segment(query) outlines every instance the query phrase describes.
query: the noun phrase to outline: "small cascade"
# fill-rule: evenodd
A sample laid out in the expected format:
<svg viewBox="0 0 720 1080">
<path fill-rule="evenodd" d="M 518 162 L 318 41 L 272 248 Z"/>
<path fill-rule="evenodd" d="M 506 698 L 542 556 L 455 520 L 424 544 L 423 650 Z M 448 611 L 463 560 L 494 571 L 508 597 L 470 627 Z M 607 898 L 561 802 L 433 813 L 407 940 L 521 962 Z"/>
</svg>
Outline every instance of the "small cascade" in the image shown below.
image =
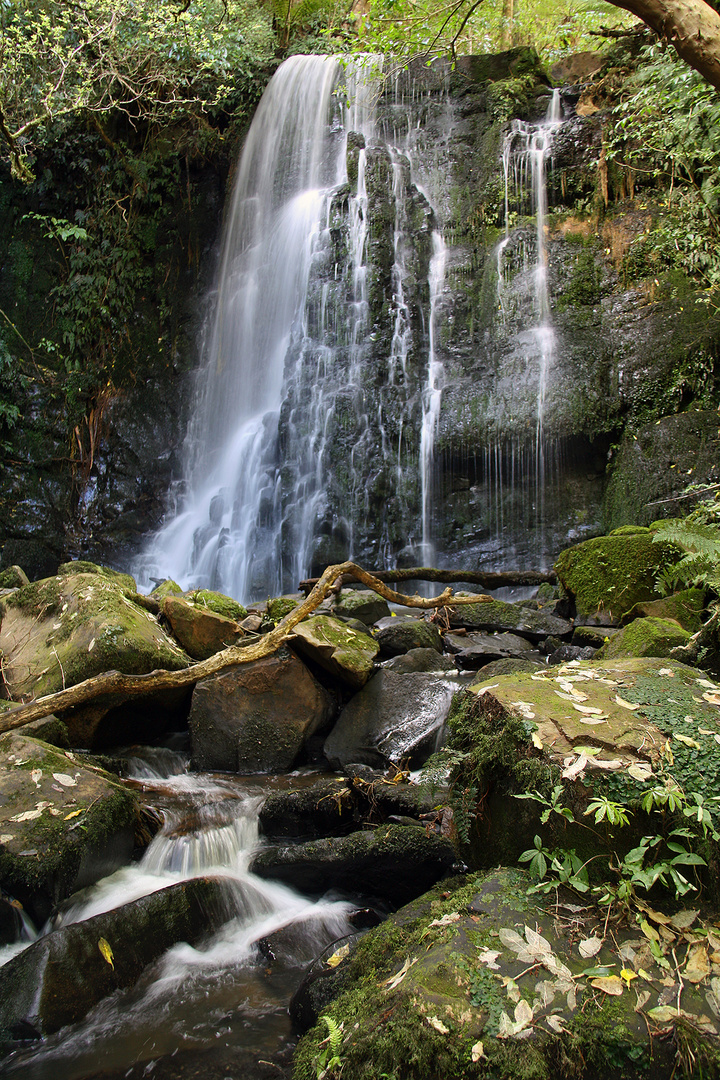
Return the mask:
<svg viewBox="0 0 720 1080">
<path fill-rule="evenodd" d="M 422 539 L 423 564 L 427 566 L 434 566 L 434 548 L 432 542 L 432 509 L 434 450 L 435 436 L 439 420 L 442 392 L 443 366 L 437 354 L 436 343 L 438 308 L 445 276 L 446 248 L 441 236 L 437 231 L 432 236 L 433 248 L 429 276 L 430 306 L 427 380 L 423 396 L 423 416 L 421 438 Z"/>
</svg>

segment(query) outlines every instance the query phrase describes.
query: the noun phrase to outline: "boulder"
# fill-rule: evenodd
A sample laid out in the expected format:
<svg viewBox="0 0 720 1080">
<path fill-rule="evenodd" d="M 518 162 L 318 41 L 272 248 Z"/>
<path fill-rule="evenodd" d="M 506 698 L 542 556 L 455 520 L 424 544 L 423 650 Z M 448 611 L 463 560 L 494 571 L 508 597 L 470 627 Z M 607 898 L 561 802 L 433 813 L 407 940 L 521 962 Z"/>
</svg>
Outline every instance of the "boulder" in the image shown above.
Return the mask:
<svg viewBox="0 0 720 1080">
<path fill-rule="evenodd" d="M 192 944 L 216 930 L 234 914 L 231 891 L 225 879 L 197 878 L 155 892 L 107 913 L 65 926 L 39 939 L 0 968 L 0 1029 L 6 1038 L 20 1035 L 26 1039 L 29 1029 L 43 1037 L 81 1019 L 101 999 L 135 983 L 146 966 L 180 940 Z"/>
<path fill-rule="evenodd" d="M 443 650 L 442 638 L 438 627 L 422 618 L 406 615 L 402 616 L 382 618 L 376 625 L 376 639 L 380 647 L 381 654 L 386 657 L 392 657 L 406 653 L 412 649 L 423 648 L 435 649 L 440 654 Z"/>
<path fill-rule="evenodd" d="M 554 666 L 577 660 L 590 660 L 598 651 L 594 646 L 581 646 L 569 644 L 563 644 L 548 655 L 548 665 Z"/>
<path fill-rule="evenodd" d="M 456 666 L 451 657 L 438 653 L 435 648 L 412 648 L 408 652 L 396 656 L 382 663 L 383 670 L 406 674 L 416 672 L 425 672 L 456 671 Z"/>
<path fill-rule="evenodd" d="M 184 591 L 178 583 L 171 579 L 166 579 L 151 592 L 150 596 L 159 602 L 160 607 L 165 598 L 169 596 L 180 596 L 184 595 Z"/>
<path fill-rule="evenodd" d="M 510 633 L 487 634 L 479 633 L 470 633 L 462 636 L 449 633 L 445 635 L 445 648 L 454 656 L 457 667 L 463 670 L 476 670 L 495 660 L 511 658 L 526 660 L 532 658 L 540 660 L 539 654 L 533 652 L 532 646 L 526 638 Z"/>
<path fill-rule="evenodd" d="M 11 589 L 20 588 L 30 583 L 27 575 L 21 567 L 14 565 L 0 571 L 0 589 Z"/>
<path fill-rule="evenodd" d="M 279 622 L 287 615 L 296 608 L 303 598 L 301 593 L 285 595 L 273 598 L 268 600 L 264 607 L 267 617 L 275 623 Z M 260 609 L 261 605 L 254 605 L 255 608 Z"/>
<path fill-rule="evenodd" d="M 344 589 L 333 607 L 333 614 L 355 619 L 367 625 L 371 625 L 382 619 L 390 616 L 390 610 L 386 601 L 376 593 L 371 590 L 357 589 Z"/>
<path fill-rule="evenodd" d="M 191 663 L 186 653 L 164 633 L 153 616 L 128 598 L 124 586 L 113 576 L 98 573 L 82 572 L 65 574 L 31 583 L 5 599 L 0 638 L 6 687 L 14 700 L 50 694 L 109 670 L 132 674 L 144 674 L 156 669 L 181 670 Z"/>
<path fill-rule="evenodd" d="M 493 661 L 485 665 L 479 670 L 478 675 L 484 679 L 488 679 L 497 675 L 503 675 L 519 673 L 531 673 L 547 669 L 545 663 L 538 659 L 516 659 L 510 658 Z"/>
<path fill-rule="evenodd" d="M 617 621 L 637 604 L 656 599 L 655 582 L 664 570 L 679 560 L 680 552 L 669 542 L 654 542 L 655 532 L 649 528 L 621 527 L 607 536 L 596 537 L 562 551 L 555 564 L 555 570 L 562 585 L 573 601 L 579 616 L 591 616 L 600 610 Z"/>
<path fill-rule="evenodd" d="M 235 644 L 246 634 L 237 622 L 206 607 L 192 603 L 184 598 L 168 596 L 163 600 L 162 613 L 169 624 L 173 635 L 188 655 L 199 661 L 206 659 L 227 647 Z"/>
<path fill-rule="evenodd" d="M 341 770 L 346 763 L 359 762 L 380 769 L 409 760 L 412 767 L 417 767 L 433 752 L 447 716 L 452 698 L 459 684 L 450 676 L 425 673 L 399 674 L 381 669 L 366 686 L 346 705 L 325 743 L 324 754 L 333 766 Z"/>
<path fill-rule="evenodd" d="M 186 595 L 186 599 L 195 605 L 234 621 L 239 622 L 247 616 L 247 609 L 241 604 L 232 598 L 220 593 L 204 589 L 191 592 Z"/>
<path fill-rule="evenodd" d="M 21 902 L 40 924 L 46 919 L 55 905 L 75 890 L 91 884 L 125 864 L 132 856 L 138 811 L 135 797 L 112 776 L 78 756 L 65 752 L 24 734 L 8 733 L 0 738 L 0 887 Z"/>
<path fill-rule="evenodd" d="M 554 614 L 496 600 L 462 605 L 450 609 L 449 619 L 451 628 L 464 628 L 475 631 L 479 630 L 494 633 L 510 632 L 526 638 L 532 642 L 537 642 L 548 636 L 553 635 L 561 638 L 571 633 L 573 627 L 568 621 Z M 470 593 L 457 593 L 457 596 L 470 596 Z"/>
<path fill-rule="evenodd" d="M 688 589 L 665 597 L 638 603 L 625 615 L 621 621 L 623 625 L 637 618 L 649 617 L 675 621 L 684 629 L 693 634 L 700 630 L 702 623 L 701 615 L 705 605 L 704 589 Z"/>
<path fill-rule="evenodd" d="M 316 615 L 298 624 L 295 628 L 291 640 L 293 647 L 304 657 L 316 663 L 353 689 L 359 689 L 364 686 L 374 669 L 373 661 L 379 650 L 378 644 L 368 635 L 357 631 L 336 619 L 323 615 Z"/>
<path fill-rule="evenodd" d="M 685 646 L 691 638 L 690 633 L 682 628 L 677 622 L 662 618 L 647 617 L 636 619 L 618 632 L 603 646 L 598 655 L 603 659 L 616 659 L 628 657 L 668 657 L 674 648 Z"/>
<path fill-rule="evenodd" d="M 318 840 L 286 847 L 268 847 L 254 857 L 251 863 L 252 872 L 263 878 L 280 880 L 308 893 L 321 893 L 333 888 L 380 897 L 394 903 L 402 903 L 418 895 L 449 871 L 457 856 L 449 842 L 434 835 L 429 835 L 420 827 L 392 825 L 384 825 L 370 832 L 356 832 L 346 837 Z"/>
<path fill-rule="evenodd" d="M 193 692 L 189 721 L 192 744 L 193 768 L 241 772 L 275 772 L 289 769 L 300 753 L 307 739 L 326 725 L 333 716 L 333 703 L 329 695 L 300 660 L 285 646 L 272 655 L 246 664 L 240 664 L 200 681 Z"/>
<path fill-rule="evenodd" d="M 57 576 L 67 576 L 79 574 L 95 574 L 118 585 L 123 591 L 129 594 L 137 594 L 137 585 L 134 578 L 130 575 L 86 560 L 78 560 L 61 564 L 57 570 Z"/>
<path fill-rule="evenodd" d="M 609 627 L 587 626 L 583 625 L 574 627 L 571 643 L 572 645 L 582 647 L 589 646 L 593 648 L 599 648 L 606 644 L 617 631 L 617 629 Z"/>
</svg>

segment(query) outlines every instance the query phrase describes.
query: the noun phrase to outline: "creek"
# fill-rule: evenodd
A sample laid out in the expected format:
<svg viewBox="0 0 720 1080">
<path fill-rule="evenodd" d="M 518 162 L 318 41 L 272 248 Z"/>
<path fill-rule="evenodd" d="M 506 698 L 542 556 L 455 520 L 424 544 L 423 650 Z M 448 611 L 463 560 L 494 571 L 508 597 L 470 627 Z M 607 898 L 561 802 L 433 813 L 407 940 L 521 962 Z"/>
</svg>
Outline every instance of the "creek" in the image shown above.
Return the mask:
<svg viewBox="0 0 720 1080">
<path fill-rule="evenodd" d="M 147 1066 L 136 1075 L 150 1075 L 158 1058 L 194 1051 L 203 1053 L 204 1068 L 236 1067 L 246 1054 L 253 1061 L 274 1055 L 292 1040 L 287 1004 L 308 963 L 334 940 L 352 931 L 349 916 L 358 903 L 334 895 L 309 900 L 284 885 L 259 878 L 248 871 L 249 858 L 259 848 L 258 810 L 267 792 L 316 780 L 314 773 L 249 778 L 188 772 L 186 757 L 167 750 L 148 748 L 127 762 L 131 781 L 164 816 L 164 824 L 140 859 L 67 901 L 46 933 L 72 922 L 76 923 L 192 877 L 221 876 L 229 884 L 227 920 L 220 930 L 196 948 L 181 942 L 148 968 L 136 986 L 104 999 L 80 1022 L 49 1036 L 40 1046 L 16 1053 L 3 1063 L 2 1076 L 28 1080 L 80 1080 L 100 1074 L 122 1076 L 134 1065 Z M 115 949 L 122 949 L 123 923 L 119 919 Z M 2 959 L 19 951 L 14 945 Z"/>
</svg>

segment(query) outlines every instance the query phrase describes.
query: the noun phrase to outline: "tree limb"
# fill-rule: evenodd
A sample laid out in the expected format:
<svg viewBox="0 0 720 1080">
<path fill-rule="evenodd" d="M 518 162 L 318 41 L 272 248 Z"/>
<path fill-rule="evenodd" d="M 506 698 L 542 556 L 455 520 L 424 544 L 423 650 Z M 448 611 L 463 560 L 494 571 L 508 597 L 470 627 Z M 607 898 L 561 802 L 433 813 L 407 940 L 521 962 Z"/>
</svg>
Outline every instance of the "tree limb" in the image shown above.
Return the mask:
<svg viewBox="0 0 720 1080">
<path fill-rule="evenodd" d="M 453 598 L 451 589 L 447 588 L 436 598 L 410 597 L 392 590 L 376 577 L 350 561 L 327 567 L 305 600 L 281 620 L 273 630 L 249 646 L 232 646 L 207 659 L 180 671 L 157 670 L 144 675 L 129 675 L 114 671 L 106 672 L 65 689 L 8 710 L 0 718 L 0 734 L 19 728 L 34 720 L 56 713 L 60 714 L 103 697 L 116 696 L 124 699 L 161 691 L 192 686 L 201 679 L 238 664 L 246 663 L 271 655 L 289 638 L 295 626 L 314 611 L 331 592 L 343 575 L 351 575 L 388 600 L 404 606 L 423 609 L 489 601 L 490 597 L 480 595 L 470 598 Z"/>
<path fill-rule="evenodd" d="M 460 569 L 454 570 L 441 570 L 433 568 L 415 567 L 416 568 L 373 571 L 372 576 L 379 582 L 400 582 L 412 580 L 429 581 L 439 583 L 453 583 L 462 582 L 479 585 L 487 589 L 494 589 L 511 586 L 535 586 L 545 583 L 555 584 L 557 580 L 554 572 L 517 571 L 495 572 L 472 571 Z M 299 590 L 308 593 L 320 579 L 314 578 L 301 581 L 298 586 Z M 361 579 L 354 574 L 345 574 L 340 584 L 344 584 Z M 395 602 L 404 603 L 405 599 Z"/>
</svg>

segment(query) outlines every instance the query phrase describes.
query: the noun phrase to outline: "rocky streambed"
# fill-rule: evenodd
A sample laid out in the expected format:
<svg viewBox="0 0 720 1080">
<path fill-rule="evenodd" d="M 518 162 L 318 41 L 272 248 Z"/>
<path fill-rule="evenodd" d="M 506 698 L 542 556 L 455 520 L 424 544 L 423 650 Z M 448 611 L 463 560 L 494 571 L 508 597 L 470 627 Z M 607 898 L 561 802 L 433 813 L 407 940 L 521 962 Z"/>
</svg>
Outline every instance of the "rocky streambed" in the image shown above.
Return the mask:
<svg viewBox="0 0 720 1080">
<path fill-rule="evenodd" d="M 0 642 L 7 701 L 0 718 L 0 927 L 4 948 L 0 979 L 3 1075 L 25 1077 L 163 1076 L 416 1078 L 681 1075 L 697 1068 L 716 1076 L 720 1022 L 720 937 L 715 809 L 720 767 L 720 699 L 712 629 L 699 588 L 659 599 L 654 582 L 681 554 L 648 529 L 624 529 L 566 550 L 557 561 L 558 584 L 545 584 L 524 599 L 483 598 L 406 615 L 366 589 L 342 588 L 304 619 L 271 654 L 147 696 L 100 692 L 78 706 L 11 731 L 14 703 L 50 695 L 111 669 L 137 676 L 160 667 L 183 671 L 230 646 L 250 647 L 299 604 L 300 596 L 276 598 L 248 610 L 211 592 L 184 594 L 170 581 L 142 597 L 131 578 L 92 564 L 66 564 L 54 578 L 28 583 L 19 567 L 5 574 Z"/>
</svg>

